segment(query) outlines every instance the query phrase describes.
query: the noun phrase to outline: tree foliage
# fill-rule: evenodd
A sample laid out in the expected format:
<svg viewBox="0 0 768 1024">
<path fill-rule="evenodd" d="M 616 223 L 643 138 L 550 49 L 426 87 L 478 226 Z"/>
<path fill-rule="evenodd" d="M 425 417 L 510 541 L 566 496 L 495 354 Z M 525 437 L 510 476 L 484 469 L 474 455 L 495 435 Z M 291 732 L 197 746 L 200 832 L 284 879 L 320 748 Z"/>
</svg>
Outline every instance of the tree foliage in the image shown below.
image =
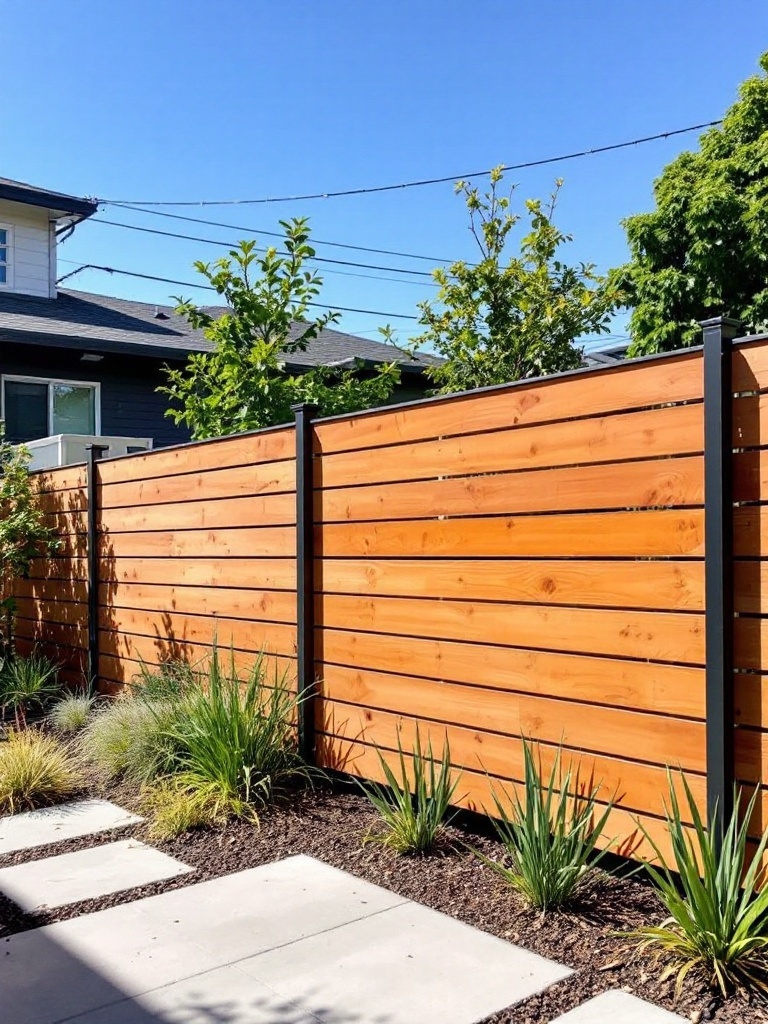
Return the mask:
<svg viewBox="0 0 768 1024">
<path fill-rule="evenodd" d="M 561 180 L 546 205 L 539 200 L 527 200 L 525 205 L 530 229 L 521 240 L 519 254 L 504 259 L 509 235 L 521 217 L 511 211 L 511 194 L 502 196 L 497 188 L 503 176 L 499 168 L 492 172 L 490 190 L 483 194 L 463 181 L 458 181 L 454 190 L 464 198 L 470 216 L 470 228 L 481 255 L 477 265 L 461 261 L 434 271 L 433 277 L 440 286 L 436 302 L 420 303 L 420 322 L 426 329 L 416 342 L 432 348 L 446 361 L 428 371 L 443 394 L 575 368 L 582 362 L 577 338 L 608 331 L 609 316 L 616 303 L 615 293 L 588 263 L 568 266 L 557 257 L 560 246 L 572 240 L 553 221 Z"/>
<path fill-rule="evenodd" d="M 285 359 L 299 356 L 327 325 L 336 321 L 340 314 L 328 312 L 311 320 L 308 316 L 311 301 L 319 294 L 322 281 L 317 272 L 304 269 L 305 262 L 316 254 L 309 242 L 307 219 L 298 218 L 280 222 L 284 232 L 283 253 L 272 246 L 260 255 L 254 241 L 244 241 L 226 257 L 209 264 L 198 261 L 194 265 L 224 300 L 225 312 L 203 308 L 181 298 L 176 310 L 213 343 L 213 351 L 191 355 L 184 369 L 166 369 L 168 383 L 158 390 L 168 395 L 172 404 L 166 414 L 189 427 L 195 440 L 225 435 L 287 422 L 292 418 L 291 406 L 300 402 L 317 403 L 321 416 L 349 412 L 384 403 L 400 379 L 396 362 L 380 366 L 372 376 L 360 376 L 361 363 L 353 368 L 313 367 L 304 372 L 289 372 Z"/>
<path fill-rule="evenodd" d="M 612 273 L 613 282 L 624 291 L 626 304 L 632 307 L 630 354 L 654 353 L 700 343 L 700 320 L 724 314 L 743 321 L 749 331 L 763 330 L 768 322 L 768 76 L 768 53 L 761 58 L 762 73 L 748 79 L 741 87 L 739 100 L 730 108 L 721 125 L 702 134 L 698 152 L 684 152 L 668 165 L 654 185 L 656 210 L 624 220 L 631 256 L 630 262 Z"/>
<path fill-rule="evenodd" d="M 15 581 L 27 575 L 33 558 L 48 555 L 56 544 L 53 532 L 48 528 L 28 471 L 29 453 L 23 446 L 13 445 L 5 440 L 3 426 L 0 421 L 0 654 L 12 653 L 13 647 L 13 617 L 16 608 L 14 590 Z"/>
</svg>

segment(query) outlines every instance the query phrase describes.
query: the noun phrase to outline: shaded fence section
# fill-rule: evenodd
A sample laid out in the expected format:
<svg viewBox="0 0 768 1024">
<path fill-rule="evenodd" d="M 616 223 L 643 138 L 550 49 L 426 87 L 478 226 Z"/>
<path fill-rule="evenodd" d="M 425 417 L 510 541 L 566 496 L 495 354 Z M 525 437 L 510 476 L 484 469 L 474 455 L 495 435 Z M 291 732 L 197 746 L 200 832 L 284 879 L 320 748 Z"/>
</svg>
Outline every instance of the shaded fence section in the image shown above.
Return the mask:
<svg viewBox="0 0 768 1024">
<path fill-rule="evenodd" d="M 448 736 L 465 807 L 490 807 L 490 787 L 514 785 L 522 776 L 521 736 L 539 739 L 546 767 L 561 744 L 618 799 L 610 829 L 631 842 L 637 816 L 659 840 L 666 765 L 684 767 L 703 810 L 715 733 L 735 739 L 729 773 L 751 784 L 765 778 L 766 720 L 762 694 L 768 655 L 768 603 L 762 583 L 768 568 L 768 340 L 756 339 L 726 350 L 733 374 L 724 400 L 732 417 L 733 500 L 724 503 L 734 520 L 734 642 L 721 663 L 736 666 L 722 681 L 721 706 L 734 706 L 733 724 L 707 718 L 705 527 L 713 502 L 705 503 L 704 359 L 700 350 L 310 423 L 305 411 L 288 427 L 100 462 L 97 466 L 99 685 L 108 689 L 129 681 L 142 663 L 200 657 L 215 633 L 245 661 L 263 647 L 295 670 L 299 624 L 301 677 L 319 679 L 312 728 L 305 729 L 304 742 L 321 765 L 373 778 L 381 773 L 376 749 L 393 756 L 399 738 L 409 746 L 417 728 L 439 748 Z M 64 660 L 69 678 L 81 678 L 88 665 L 86 467 L 71 467 L 38 475 L 45 510 L 62 535 L 62 549 L 20 588 L 19 633 L 23 643 L 39 640 Z"/>
</svg>

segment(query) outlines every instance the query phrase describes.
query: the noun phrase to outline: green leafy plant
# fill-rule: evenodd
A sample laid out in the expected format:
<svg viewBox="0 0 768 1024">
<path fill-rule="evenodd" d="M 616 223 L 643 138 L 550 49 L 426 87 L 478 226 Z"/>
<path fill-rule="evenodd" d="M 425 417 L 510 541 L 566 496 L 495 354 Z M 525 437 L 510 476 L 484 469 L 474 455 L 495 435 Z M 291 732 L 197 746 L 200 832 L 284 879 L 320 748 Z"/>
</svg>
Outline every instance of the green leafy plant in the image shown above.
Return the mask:
<svg viewBox="0 0 768 1024">
<path fill-rule="evenodd" d="M 516 789 L 511 797 L 501 798 L 496 790 L 492 792 L 496 813 L 493 824 L 506 853 L 506 864 L 480 857 L 522 895 L 528 904 L 544 913 L 564 906 L 587 894 L 600 876 L 600 864 L 611 844 L 598 849 L 613 803 L 610 799 L 602 811 L 596 802 L 602 786 L 583 783 L 578 769 L 562 768 L 562 751 L 558 747 L 547 782 L 543 781 L 540 757 L 536 760 L 531 743 L 523 739 L 524 767 L 523 800 Z"/>
<path fill-rule="evenodd" d="M 200 687 L 183 702 L 183 711 L 166 729 L 165 734 L 176 750 L 173 769 L 177 784 L 211 806 L 216 814 L 256 817 L 256 808 L 267 804 L 292 778 L 309 776 L 308 768 L 297 755 L 294 720 L 299 698 L 289 690 L 286 676 L 277 676 L 268 682 L 267 658 L 261 654 L 244 679 L 236 670 L 233 651 L 227 666 L 215 644 Z"/>
<path fill-rule="evenodd" d="M 439 289 L 436 300 L 420 303 L 420 323 L 426 330 L 415 341 L 444 357 L 427 371 L 443 394 L 528 378 L 578 367 L 583 354 L 577 342 L 582 337 L 606 332 L 620 293 L 588 265 L 567 266 L 559 257 L 559 248 L 572 239 L 555 227 L 554 216 L 561 180 L 547 204 L 529 199 L 524 206 L 531 227 L 521 240 L 519 254 L 506 255 L 509 236 L 521 217 L 511 212 L 511 195 L 501 195 L 497 187 L 503 176 L 500 167 L 491 172 L 491 188 L 486 194 L 460 180 L 454 190 L 464 198 L 470 219 L 470 229 L 479 249 L 479 263 L 472 264 L 461 261 L 432 272 Z"/>
<path fill-rule="evenodd" d="M 377 749 L 378 758 L 389 788 L 375 783 L 360 784 L 385 825 L 383 832 L 372 832 L 366 837 L 366 841 L 378 842 L 404 854 L 426 852 L 437 844 L 449 820 L 446 815 L 455 795 L 461 774 L 453 776 L 449 743 L 446 737 L 439 762 L 435 757 L 430 739 L 425 750 L 417 727 L 414 745 L 407 758 L 398 734 L 398 771 L 393 770 L 381 751 Z M 409 773 L 408 761 L 412 767 Z"/>
<path fill-rule="evenodd" d="M 310 320 L 310 305 L 319 293 L 323 279 L 304 265 L 316 254 L 309 242 L 308 220 L 298 218 L 280 222 L 284 235 L 282 251 L 270 246 L 261 255 L 254 241 L 243 241 L 225 257 L 212 264 L 195 263 L 195 268 L 220 295 L 226 308 L 212 311 L 179 299 L 177 310 L 194 328 L 202 330 L 213 345 L 212 352 L 192 354 L 183 369 L 167 369 L 167 384 L 157 389 L 170 399 L 169 417 L 189 427 L 195 439 L 214 437 L 285 423 L 292 419 L 291 405 L 302 402 L 315 402 L 324 416 L 384 404 L 401 377 L 395 359 L 371 372 L 361 366 L 350 369 L 317 366 L 302 372 L 288 370 L 286 360 L 302 363 L 301 354 L 328 324 L 337 321 L 339 314 L 330 312 Z"/>
<path fill-rule="evenodd" d="M 52 706 L 48 714 L 48 720 L 55 731 L 62 734 L 73 734 L 83 728 L 88 720 L 95 703 L 95 699 L 84 694 L 69 693 L 65 695 Z"/>
<path fill-rule="evenodd" d="M 0 746 L 0 813 L 11 813 L 68 799 L 83 783 L 84 778 L 79 759 L 73 750 L 54 737 L 32 729 L 11 733 Z"/>
<path fill-rule="evenodd" d="M 170 733 L 176 721 L 184 713 L 180 701 L 143 700 L 133 697 L 122 697 L 114 700 L 105 708 L 94 713 L 80 735 L 81 748 L 85 756 L 108 779 L 124 777 L 132 781 L 145 783 L 166 774 L 174 769 L 177 745 Z"/>
<path fill-rule="evenodd" d="M 131 695 L 148 700 L 175 700 L 181 697 L 196 684 L 195 667 L 181 659 L 174 659 L 162 663 L 158 666 L 150 666 L 141 659 L 139 673 L 129 685 Z"/>
<path fill-rule="evenodd" d="M 768 994 L 768 887 L 759 888 L 763 859 L 768 843 L 767 828 L 750 859 L 748 855 L 748 829 L 760 789 L 756 790 L 741 814 L 741 791 L 735 793 L 734 806 L 719 843 L 717 838 L 722 824 L 718 810 L 712 828 L 706 828 L 687 779 L 681 772 L 687 810 L 693 823 L 692 835 L 684 824 L 672 774 L 668 771 L 669 796 L 666 805 L 667 826 L 672 846 L 671 864 L 664 856 L 653 838 L 643 829 L 658 861 L 645 866 L 669 916 L 659 926 L 638 929 L 630 934 L 640 940 L 640 948 L 652 950 L 666 965 L 664 977 L 676 976 L 676 997 L 691 971 L 703 973 L 709 984 L 727 995 L 735 989 L 748 989 L 766 998 Z"/>
<path fill-rule="evenodd" d="M 159 840 L 171 839 L 193 828 L 204 826 L 213 826 L 226 820 L 226 815 L 220 801 L 207 788 L 201 791 L 194 788 L 171 776 L 146 788 L 142 795 L 142 809 L 150 815 L 150 820 L 148 832 L 151 838 Z"/>
<path fill-rule="evenodd" d="M 41 653 L 36 651 L 28 656 L 16 654 L 6 658 L 0 672 L 0 704 L 6 712 L 11 711 L 14 715 L 17 728 L 23 728 L 26 723 L 26 716 L 29 711 L 42 708 L 60 694 L 61 689 L 58 680 L 58 664 Z"/>
</svg>

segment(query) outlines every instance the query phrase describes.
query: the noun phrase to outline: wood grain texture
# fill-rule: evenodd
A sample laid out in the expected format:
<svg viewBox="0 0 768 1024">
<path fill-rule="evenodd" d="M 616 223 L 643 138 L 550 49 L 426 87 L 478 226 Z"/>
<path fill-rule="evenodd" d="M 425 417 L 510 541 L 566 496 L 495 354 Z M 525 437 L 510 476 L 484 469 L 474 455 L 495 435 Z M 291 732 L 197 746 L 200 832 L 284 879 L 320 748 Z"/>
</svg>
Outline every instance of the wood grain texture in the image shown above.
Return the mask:
<svg viewBox="0 0 768 1024">
<path fill-rule="evenodd" d="M 296 644 L 296 631 L 294 626 L 277 623 L 182 614 L 162 609 L 152 612 L 130 609 L 121 609 L 118 615 L 113 615 L 110 609 L 101 609 L 99 619 L 99 626 L 102 631 L 101 648 L 105 654 L 128 653 L 121 639 L 126 634 L 152 638 L 160 650 L 184 652 L 200 645 L 212 644 L 215 639 L 222 650 L 228 651 L 231 646 L 242 651 L 258 652 L 262 650 L 294 656 Z"/>
<path fill-rule="evenodd" d="M 350 487 L 320 490 L 315 493 L 315 520 L 326 523 L 392 519 L 420 519 L 441 516 L 461 516 L 631 508 L 701 505 L 704 501 L 702 456 L 622 463 L 619 477 L 614 464 L 601 464 L 439 480 L 381 484 L 371 487 Z"/>
<path fill-rule="evenodd" d="M 106 684 L 110 692 L 116 692 L 127 683 L 134 681 L 140 675 L 142 664 L 150 668 L 161 664 L 174 654 L 166 647 L 154 644 L 150 638 L 120 634 L 118 643 L 113 645 L 128 653 L 102 653 L 99 660 L 99 680 Z M 268 655 L 266 659 L 268 683 L 275 679 L 275 672 L 280 678 L 284 673 L 287 685 L 295 686 L 295 659 L 286 656 Z M 189 643 L 185 652 L 194 665 L 202 665 L 212 652 L 211 644 L 195 644 Z M 244 674 L 248 673 L 255 664 L 256 652 L 234 650 L 234 664 L 237 671 Z M 227 669 L 230 665 L 230 651 L 223 651 Z"/>
<path fill-rule="evenodd" d="M 119 601 L 119 587 L 120 583 L 163 584 L 174 586 L 184 585 L 212 587 L 224 587 L 261 589 L 285 589 L 295 591 L 296 583 L 296 569 L 295 560 L 290 558 L 241 559 L 225 561 L 214 558 L 177 558 L 171 559 L 111 558 L 102 560 L 99 572 L 99 579 L 106 583 L 112 582 L 117 585 L 115 600 Z"/>
<path fill-rule="evenodd" d="M 333 629 L 353 629 L 393 635 L 416 636 L 523 647 L 537 647 L 551 650 L 703 665 L 705 656 L 703 614 L 647 612 L 452 600 L 437 601 L 390 597 L 381 598 L 326 594 L 316 597 L 316 625 Z"/>
<path fill-rule="evenodd" d="M 326 524 L 315 529 L 315 553 L 327 557 L 512 557 L 701 557 L 704 551 L 704 511 L 697 509 L 683 512 L 662 510 L 482 518 L 467 518 L 443 520 L 391 521 L 356 524 Z"/>
<path fill-rule="evenodd" d="M 702 611 L 704 606 L 703 581 L 703 563 L 698 561 L 626 561 L 604 562 L 569 560 L 434 560 L 428 563 L 422 559 L 325 559 L 316 568 L 316 589 L 324 593 L 337 593 L 462 599 L 623 608 Z"/>
<path fill-rule="evenodd" d="M 732 357 L 732 379 L 734 392 L 759 391 L 768 388 L 768 346 L 765 339 L 747 344 L 739 345 L 734 351 Z"/>
<path fill-rule="evenodd" d="M 206 530 L 233 527 L 250 527 L 294 524 L 296 500 L 292 493 L 261 496 L 237 497 L 207 501 L 192 501 L 166 505 L 159 505 L 120 509 L 105 509 L 100 512 L 98 525 L 102 532 L 114 533 L 190 529 Z"/>
<path fill-rule="evenodd" d="M 295 623 L 297 602 L 294 589 L 278 590 L 238 589 L 227 587 L 213 587 L 121 582 L 117 591 L 111 584 L 102 584 L 99 590 L 101 607 L 111 608 L 118 622 L 122 609 L 134 609 L 152 612 L 162 609 L 179 613 L 249 620 L 253 619 L 272 622 Z"/>
<path fill-rule="evenodd" d="M 265 526 L 248 528 L 193 530 L 167 530 L 155 532 L 123 533 L 109 533 L 100 535 L 100 549 L 105 555 L 108 549 L 112 557 L 183 558 L 201 556 L 223 558 L 262 557 L 295 557 L 296 547 L 296 532 L 293 526 Z"/>
<path fill-rule="evenodd" d="M 666 407 L 592 419 L 572 420 L 444 439 L 399 445 L 378 451 L 375 459 L 365 450 L 324 456 L 315 462 L 315 486 L 325 488 L 395 481 L 481 474 L 548 467 L 614 462 L 632 459 L 697 453 L 703 450 L 703 405 L 694 404 Z"/>
<path fill-rule="evenodd" d="M 421 639 L 323 629 L 317 632 L 315 644 L 318 662 L 365 670 L 412 676 L 411 686 L 417 688 L 426 679 L 464 684 L 468 687 L 492 687 L 537 701 L 541 697 L 603 705 L 676 716 L 704 718 L 704 678 L 701 668 L 647 664 L 613 659 L 467 644 L 454 641 Z M 573 708 L 560 703 L 558 713 L 562 717 L 573 713 Z"/>
<path fill-rule="evenodd" d="M 355 449 L 366 449 L 436 437 L 466 434 L 469 425 L 477 432 L 511 426 L 534 424 L 699 399 L 703 393 L 703 365 L 701 353 L 697 352 L 640 364 L 614 367 L 561 378 L 549 378 L 482 393 L 462 395 L 394 410 L 385 410 L 315 425 L 315 450 L 324 454 Z"/>
</svg>

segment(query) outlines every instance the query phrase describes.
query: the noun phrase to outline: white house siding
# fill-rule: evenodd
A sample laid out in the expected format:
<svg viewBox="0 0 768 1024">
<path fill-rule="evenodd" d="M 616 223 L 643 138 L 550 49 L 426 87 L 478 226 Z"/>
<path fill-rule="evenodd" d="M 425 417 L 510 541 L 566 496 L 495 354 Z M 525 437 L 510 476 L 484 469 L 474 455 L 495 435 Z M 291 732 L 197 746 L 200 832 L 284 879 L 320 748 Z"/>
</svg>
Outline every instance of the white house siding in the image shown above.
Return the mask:
<svg viewBox="0 0 768 1024">
<path fill-rule="evenodd" d="M 48 211 L 23 204 L 0 200 L 0 225 L 10 225 L 13 229 L 13 239 L 11 255 L 11 280 L 3 289 L 19 293 L 47 297 L 55 297 L 55 236 L 50 227 Z"/>
</svg>

